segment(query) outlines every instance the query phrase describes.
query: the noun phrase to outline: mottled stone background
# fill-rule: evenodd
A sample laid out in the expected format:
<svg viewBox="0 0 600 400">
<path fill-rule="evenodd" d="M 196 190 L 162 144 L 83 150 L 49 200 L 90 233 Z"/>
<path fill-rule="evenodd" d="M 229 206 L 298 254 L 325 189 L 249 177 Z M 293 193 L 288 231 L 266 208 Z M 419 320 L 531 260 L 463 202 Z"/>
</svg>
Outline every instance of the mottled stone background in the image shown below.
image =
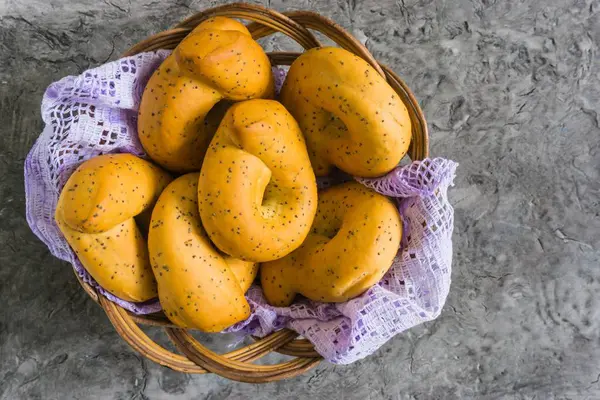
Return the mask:
<svg viewBox="0 0 600 400">
<path fill-rule="evenodd" d="M 176 373 L 138 357 L 118 336 L 99 307 L 80 289 L 69 266 L 53 258 L 27 227 L 24 214 L 23 160 L 42 128 L 39 107 L 44 88 L 51 82 L 115 58 L 136 41 L 171 26 L 193 12 L 223 2 L 192 0 L 155 1 L 151 0 L 0 0 L 0 399 L 8 399 L 324 399 L 534 399 L 600 399 L 600 58 L 600 0 L 431 0 L 265 1 L 274 9 L 314 9 L 334 19 L 364 41 L 377 58 L 391 66 L 407 81 L 424 107 L 431 133 L 432 154 L 460 161 L 458 177 L 450 195 L 456 210 L 453 287 L 441 318 L 395 337 L 373 356 L 349 366 L 322 365 L 298 379 L 258 386 L 230 382 L 215 376 L 192 376 Z M 267 49 L 292 49 L 293 44 L 278 37 L 264 42 Z M 224 350 L 230 338 L 207 337 L 214 348 Z"/>
</svg>

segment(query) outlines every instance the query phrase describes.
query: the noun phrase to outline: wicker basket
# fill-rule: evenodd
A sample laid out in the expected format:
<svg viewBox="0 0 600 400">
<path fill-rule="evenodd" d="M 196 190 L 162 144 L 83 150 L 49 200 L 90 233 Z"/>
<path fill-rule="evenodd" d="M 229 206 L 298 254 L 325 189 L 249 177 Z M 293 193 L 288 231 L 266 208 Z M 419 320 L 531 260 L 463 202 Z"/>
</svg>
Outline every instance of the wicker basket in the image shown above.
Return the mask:
<svg viewBox="0 0 600 400">
<path fill-rule="evenodd" d="M 247 346 L 222 355 L 213 352 L 194 339 L 187 330 L 176 327 L 161 313 L 142 316 L 135 315 L 97 294 L 93 288 L 79 280 L 84 289 L 104 310 L 120 336 L 134 349 L 152 361 L 181 372 L 198 374 L 215 373 L 233 380 L 255 383 L 275 381 L 296 376 L 316 366 L 322 359 L 308 340 L 297 338 L 299 334 L 286 329 L 278 331 Z M 173 29 L 159 33 L 133 46 L 124 56 L 160 49 L 173 49 L 195 27 L 205 19 L 215 16 L 223 16 L 253 21 L 248 27 L 255 40 L 279 32 L 295 39 L 305 50 L 322 45 L 308 29 L 318 31 L 330 38 L 341 47 L 363 58 L 384 76 L 407 106 L 412 124 L 412 141 L 409 151 L 410 159 L 419 160 L 428 156 L 428 134 L 426 122 L 421 109 L 413 94 L 403 81 L 390 69 L 378 63 L 364 46 L 336 23 L 313 12 L 301 11 L 281 13 L 255 5 L 240 3 L 213 8 L 196 14 L 182 22 Z M 151 340 L 137 324 L 160 326 L 164 328 L 168 336 L 182 354 L 175 354 Z M 295 357 L 289 361 L 273 365 L 257 365 L 250 362 L 271 353 L 276 352 Z M 301 53 L 268 53 L 272 65 L 290 65 Z"/>
</svg>

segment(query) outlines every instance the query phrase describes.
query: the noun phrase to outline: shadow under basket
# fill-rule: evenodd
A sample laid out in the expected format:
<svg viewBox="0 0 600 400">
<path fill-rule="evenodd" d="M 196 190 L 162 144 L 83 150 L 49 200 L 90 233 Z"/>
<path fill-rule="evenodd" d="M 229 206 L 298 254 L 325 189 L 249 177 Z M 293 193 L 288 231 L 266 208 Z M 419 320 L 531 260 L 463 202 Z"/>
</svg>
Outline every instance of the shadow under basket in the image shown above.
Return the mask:
<svg viewBox="0 0 600 400">
<path fill-rule="evenodd" d="M 204 347 L 185 329 L 176 327 L 161 313 L 146 315 L 135 315 L 99 295 L 93 288 L 79 279 L 81 286 L 104 310 L 120 336 L 134 349 L 150 360 L 177 371 L 197 374 L 214 373 L 232 380 L 254 383 L 269 382 L 294 377 L 316 366 L 322 359 L 308 340 L 299 338 L 297 333 L 287 329 L 280 330 L 261 339 L 256 338 L 254 343 L 225 354 L 218 354 Z M 133 46 L 122 56 L 129 56 L 148 51 L 175 48 L 188 33 L 204 20 L 216 16 L 221 16 L 252 21 L 247 27 L 254 38 L 259 39 L 280 31 L 307 49 L 322 46 L 309 29 L 322 33 L 341 47 L 363 58 L 383 76 L 400 97 L 407 107 L 412 125 L 412 137 L 408 155 L 413 160 L 421 160 L 428 156 L 428 134 L 426 122 L 421 109 L 413 94 L 403 81 L 390 69 L 378 63 L 361 43 L 336 23 L 314 12 L 300 11 L 281 13 L 255 5 L 240 3 L 221 6 L 197 13 L 180 23 L 173 29 L 156 34 Z M 173 353 L 153 341 L 140 329 L 139 325 L 151 325 L 163 327 L 180 354 Z M 252 362 L 274 351 L 294 358 L 289 361 L 272 365 L 257 365 Z M 275 52 L 268 54 L 272 65 L 290 65 L 301 53 Z"/>
</svg>

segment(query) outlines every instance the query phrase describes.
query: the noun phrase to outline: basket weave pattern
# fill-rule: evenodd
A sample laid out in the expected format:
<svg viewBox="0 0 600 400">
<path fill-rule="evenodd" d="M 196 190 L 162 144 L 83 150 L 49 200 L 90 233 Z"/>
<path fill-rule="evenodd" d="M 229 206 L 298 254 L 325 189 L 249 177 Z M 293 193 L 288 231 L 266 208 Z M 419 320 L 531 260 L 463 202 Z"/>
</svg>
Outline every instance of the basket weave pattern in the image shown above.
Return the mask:
<svg viewBox="0 0 600 400">
<path fill-rule="evenodd" d="M 296 376 L 316 366 L 322 359 L 308 340 L 297 338 L 298 334 L 286 329 L 276 332 L 232 352 L 220 355 L 208 349 L 191 336 L 187 330 L 175 326 L 162 314 L 140 316 L 131 313 L 97 294 L 95 290 L 80 279 L 80 283 L 89 296 L 101 305 L 120 336 L 135 350 L 154 362 L 181 372 L 198 374 L 215 373 L 233 380 L 255 383 L 274 381 Z M 412 125 L 412 139 L 408 154 L 412 160 L 420 160 L 428 156 L 428 135 L 426 121 L 415 97 L 403 81 L 390 69 L 378 63 L 364 46 L 336 23 L 316 13 L 305 11 L 281 13 L 258 6 L 240 3 L 221 6 L 197 13 L 179 24 L 173 29 L 156 34 L 137 44 L 127 51 L 124 56 L 161 49 L 173 49 L 193 29 L 204 20 L 216 16 L 222 16 L 252 21 L 248 28 L 254 38 L 258 39 L 279 32 L 291 37 L 305 49 L 322 46 L 309 29 L 319 31 L 343 48 L 363 58 L 383 76 L 407 106 Z M 180 354 L 173 353 L 151 340 L 137 325 L 151 325 L 163 327 Z M 289 361 L 273 365 L 258 365 L 250 363 L 272 352 L 276 352 L 295 357 Z M 301 53 L 268 53 L 272 65 L 290 65 Z"/>
</svg>

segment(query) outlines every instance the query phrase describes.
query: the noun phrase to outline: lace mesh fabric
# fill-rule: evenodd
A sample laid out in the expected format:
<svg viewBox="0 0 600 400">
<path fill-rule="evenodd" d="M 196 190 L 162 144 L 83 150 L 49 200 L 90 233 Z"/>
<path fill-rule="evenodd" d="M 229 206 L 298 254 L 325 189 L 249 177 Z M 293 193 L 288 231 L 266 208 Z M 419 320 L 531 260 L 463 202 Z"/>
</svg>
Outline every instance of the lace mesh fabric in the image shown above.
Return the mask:
<svg viewBox="0 0 600 400">
<path fill-rule="evenodd" d="M 361 183 L 396 200 L 404 223 L 403 241 L 392 267 L 379 283 L 360 296 L 345 303 L 334 304 L 313 302 L 299 296 L 291 307 L 277 308 L 267 305 L 259 286 L 253 285 L 246 295 L 253 311 L 250 318 L 231 327 L 226 331 L 263 336 L 287 326 L 310 340 L 325 359 L 333 363 L 347 364 L 371 354 L 394 335 L 421 323 L 437 318 L 449 292 L 452 254 L 453 210 L 447 199 L 447 189 L 452 184 L 457 164 L 448 160 L 437 158 L 413 162 L 377 179 L 356 179 Z M 25 160 L 25 179 L 27 220 L 33 232 L 46 244 L 53 255 L 70 263 L 81 278 L 110 300 L 137 314 L 153 313 L 161 309 L 157 299 L 142 303 L 130 303 L 115 297 L 99 286 L 81 264 L 54 223 L 54 212 L 60 191 L 71 173 L 84 161 L 99 154 L 125 152 L 145 157 L 136 132 L 137 111 L 144 87 L 152 73 L 168 55 L 169 51 L 156 51 L 120 59 L 89 70 L 78 76 L 69 76 L 49 86 L 42 101 L 42 116 L 45 128 Z M 340 174 L 319 180 L 319 186 L 324 187 L 352 178 Z M 285 77 L 285 70 L 274 68 L 276 83 L 279 89 Z"/>
</svg>

